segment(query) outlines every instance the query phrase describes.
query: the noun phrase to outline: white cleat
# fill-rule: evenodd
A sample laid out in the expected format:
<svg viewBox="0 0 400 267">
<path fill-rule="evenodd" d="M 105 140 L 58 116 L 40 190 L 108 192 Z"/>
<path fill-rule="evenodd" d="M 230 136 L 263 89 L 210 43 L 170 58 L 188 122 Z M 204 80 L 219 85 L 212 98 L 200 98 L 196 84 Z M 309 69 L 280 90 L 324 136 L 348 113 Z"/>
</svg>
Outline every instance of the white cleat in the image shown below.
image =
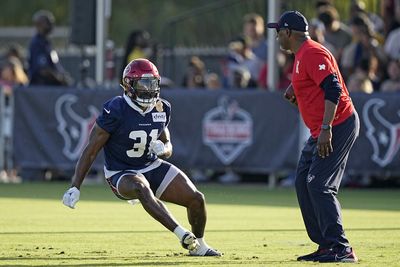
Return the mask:
<svg viewBox="0 0 400 267">
<path fill-rule="evenodd" d="M 216 257 L 222 256 L 222 253 L 212 248 L 207 246 L 202 246 L 204 247 L 199 246 L 197 249 L 191 250 L 189 252 L 190 256 L 218 256 Z"/>
<path fill-rule="evenodd" d="M 197 249 L 200 245 L 196 238 L 194 234 L 190 232 L 186 232 L 184 236 L 182 238 L 181 243 L 182 247 L 189 250 L 189 251 Z"/>
</svg>

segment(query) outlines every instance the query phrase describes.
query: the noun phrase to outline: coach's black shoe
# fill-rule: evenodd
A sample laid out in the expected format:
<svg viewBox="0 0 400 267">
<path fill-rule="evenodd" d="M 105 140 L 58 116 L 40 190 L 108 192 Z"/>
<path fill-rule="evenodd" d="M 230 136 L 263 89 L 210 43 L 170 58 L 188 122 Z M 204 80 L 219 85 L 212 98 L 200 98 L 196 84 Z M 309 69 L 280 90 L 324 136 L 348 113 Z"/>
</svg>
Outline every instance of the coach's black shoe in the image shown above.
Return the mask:
<svg viewBox="0 0 400 267">
<path fill-rule="evenodd" d="M 318 249 L 318 250 L 306 255 L 300 256 L 297 259 L 297 261 L 313 261 L 318 257 L 322 255 L 323 255 L 327 254 L 330 250 L 331 249 L 319 248 Z"/>
<path fill-rule="evenodd" d="M 348 262 L 353 263 L 358 261 L 358 259 L 354 252 L 354 250 L 350 247 L 344 247 L 346 248 L 332 249 L 330 252 L 315 258 L 314 262 L 315 261 L 322 263 L 337 262 Z"/>
</svg>

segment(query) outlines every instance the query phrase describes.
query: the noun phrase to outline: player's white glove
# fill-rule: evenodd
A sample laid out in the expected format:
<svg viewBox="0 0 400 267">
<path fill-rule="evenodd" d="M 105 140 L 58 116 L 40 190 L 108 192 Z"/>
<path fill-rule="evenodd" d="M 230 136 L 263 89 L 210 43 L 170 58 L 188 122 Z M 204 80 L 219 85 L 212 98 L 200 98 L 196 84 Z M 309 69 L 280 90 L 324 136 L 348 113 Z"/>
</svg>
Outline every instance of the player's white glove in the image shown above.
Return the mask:
<svg viewBox="0 0 400 267">
<path fill-rule="evenodd" d="M 150 152 L 156 154 L 158 156 L 162 155 L 166 152 L 166 148 L 164 144 L 161 140 L 157 140 L 155 141 L 151 141 L 149 145 L 149 148 Z"/>
<path fill-rule="evenodd" d="M 74 207 L 75 209 L 75 204 L 79 201 L 80 193 L 79 189 L 76 188 L 76 187 L 72 187 L 66 191 L 63 197 L 63 204 L 73 209 Z"/>
</svg>

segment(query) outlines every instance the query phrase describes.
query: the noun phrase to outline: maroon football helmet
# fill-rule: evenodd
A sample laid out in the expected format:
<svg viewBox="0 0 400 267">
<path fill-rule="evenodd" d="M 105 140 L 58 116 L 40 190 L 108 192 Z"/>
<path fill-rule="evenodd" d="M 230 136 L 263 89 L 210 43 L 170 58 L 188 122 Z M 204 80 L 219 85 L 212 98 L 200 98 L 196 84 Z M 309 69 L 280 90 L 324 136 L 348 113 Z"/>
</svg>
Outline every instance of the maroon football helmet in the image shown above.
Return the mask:
<svg viewBox="0 0 400 267">
<path fill-rule="evenodd" d="M 128 64 L 125 68 L 123 73 L 122 82 L 122 87 L 124 88 L 125 92 L 132 100 L 138 104 L 143 107 L 147 107 L 155 103 L 159 96 L 160 92 L 160 76 L 158 71 L 156 67 L 153 63 L 146 59 L 135 59 Z"/>
</svg>

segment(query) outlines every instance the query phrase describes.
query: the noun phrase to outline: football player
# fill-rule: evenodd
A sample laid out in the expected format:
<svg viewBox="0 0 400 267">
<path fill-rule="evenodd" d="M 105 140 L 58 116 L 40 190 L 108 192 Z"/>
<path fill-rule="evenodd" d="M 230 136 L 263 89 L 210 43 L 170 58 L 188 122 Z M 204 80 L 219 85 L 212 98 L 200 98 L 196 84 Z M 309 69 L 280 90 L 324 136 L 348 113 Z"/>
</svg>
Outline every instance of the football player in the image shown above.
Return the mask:
<svg viewBox="0 0 400 267">
<path fill-rule="evenodd" d="M 132 202 L 140 201 L 145 210 L 155 219 L 176 235 L 184 248 L 189 250 L 189 255 L 196 256 L 221 256 L 221 253 L 209 246 L 204 239 L 204 233 L 206 221 L 206 210 L 204 196 L 180 169 L 164 160 L 172 155 L 172 147 L 168 127 L 171 109 L 170 104 L 165 100 L 160 98 L 160 76 L 155 65 L 147 59 L 137 59 L 130 62 L 124 70 L 121 85 L 124 90 L 124 94 L 113 98 L 104 104 L 102 114 L 98 117 L 90 135 L 89 141 L 76 165 L 74 177 L 71 188 L 67 190 L 63 197 L 63 204 L 73 209 L 80 196 L 80 187 L 99 151 L 104 148 L 105 162 L 104 170 L 106 179 L 113 192 L 118 198 Z M 171 202 L 186 207 L 189 221 L 192 231 L 187 230 L 181 226 L 161 201 Z"/>
</svg>

